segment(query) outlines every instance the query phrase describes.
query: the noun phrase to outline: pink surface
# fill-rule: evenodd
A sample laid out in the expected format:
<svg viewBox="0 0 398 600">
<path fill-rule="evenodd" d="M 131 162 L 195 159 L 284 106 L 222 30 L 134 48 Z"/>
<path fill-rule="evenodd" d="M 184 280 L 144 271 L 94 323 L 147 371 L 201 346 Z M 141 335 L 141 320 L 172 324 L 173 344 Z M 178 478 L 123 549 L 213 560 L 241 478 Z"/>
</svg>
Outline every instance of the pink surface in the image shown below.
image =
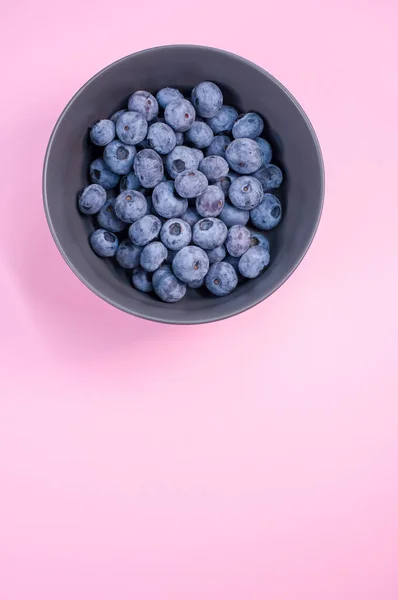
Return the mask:
<svg viewBox="0 0 398 600">
<path fill-rule="evenodd" d="M 398 108 L 397 42 L 398 6 L 393 0 L 259 1 L 233 10 L 231 2 L 142 2 L 15 1 L 0 4 L 1 92 L 0 349 L 0 600 L 187 600 L 398 600 L 398 526 L 397 223 Z M 46 227 L 41 198 L 41 170 L 46 144 L 57 117 L 73 93 L 100 68 L 124 55 L 149 46 L 181 42 L 205 44 L 232 50 L 265 67 L 294 93 L 310 117 L 320 138 L 326 164 L 327 186 L 324 214 L 316 240 L 298 271 L 278 292 L 260 306 L 232 320 L 206 326 L 182 328 L 143 322 L 108 306 L 85 288 L 62 261 Z"/>
</svg>

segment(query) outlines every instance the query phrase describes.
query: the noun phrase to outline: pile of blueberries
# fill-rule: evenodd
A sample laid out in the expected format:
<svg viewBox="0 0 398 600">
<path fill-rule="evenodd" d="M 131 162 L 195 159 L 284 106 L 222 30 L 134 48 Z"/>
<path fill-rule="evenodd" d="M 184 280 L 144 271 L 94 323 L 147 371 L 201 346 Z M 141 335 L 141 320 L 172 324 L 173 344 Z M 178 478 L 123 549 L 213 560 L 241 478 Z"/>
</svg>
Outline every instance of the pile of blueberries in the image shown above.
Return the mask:
<svg viewBox="0 0 398 600">
<path fill-rule="evenodd" d="M 92 143 L 103 148 L 103 157 L 95 159 L 90 166 L 91 185 L 85 188 L 78 198 L 79 210 L 86 215 L 95 215 L 99 227 L 90 236 L 91 247 L 99 257 L 115 257 L 119 266 L 132 271 L 132 285 L 142 292 L 153 292 L 164 302 L 175 302 L 184 297 L 187 288 L 205 287 L 217 297 L 231 293 L 241 280 L 254 278 L 261 274 L 270 262 L 269 241 L 259 230 L 270 230 L 281 221 L 282 211 L 279 199 L 269 192 L 282 184 L 282 171 L 271 163 L 272 151 L 270 144 L 260 136 L 265 126 L 261 116 L 253 112 L 239 115 L 235 108 L 223 104 L 223 93 L 215 83 L 204 81 L 194 87 L 189 102 L 178 89 L 162 88 L 155 97 L 147 91 L 137 91 L 128 99 L 128 108 L 120 110 L 108 119 L 100 119 L 89 129 Z M 256 229 L 246 226 L 249 220 Z M 125 239 L 119 240 L 117 234 L 123 234 Z M 113 191 L 118 186 L 116 198 Z"/>
</svg>

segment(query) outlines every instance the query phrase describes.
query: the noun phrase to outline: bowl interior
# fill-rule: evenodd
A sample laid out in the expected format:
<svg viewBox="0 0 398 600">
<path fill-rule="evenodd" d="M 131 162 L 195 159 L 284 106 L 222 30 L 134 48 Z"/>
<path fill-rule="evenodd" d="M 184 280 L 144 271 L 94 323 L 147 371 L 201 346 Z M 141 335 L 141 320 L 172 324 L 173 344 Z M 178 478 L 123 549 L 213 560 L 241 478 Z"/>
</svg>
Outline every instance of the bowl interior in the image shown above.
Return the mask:
<svg viewBox="0 0 398 600">
<path fill-rule="evenodd" d="M 311 126 L 302 110 L 287 91 L 271 76 L 255 65 L 234 55 L 215 49 L 193 46 L 170 46 L 157 48 L 131 55 L 111 65 L 95 76 L 79 91 L 66 108 L 55 127 L 46 156 L 43 185 L 46 211 L 52 233 L 61 252 L 73 270 L 90 289 L 115 306 L 133 314 L 155 320 L 174 323 L 195 323 L 211 321 L 234 315 L 254 305 L 272 293 L 293 271 L 304 255 L 315 233 L 321 212 L 323 197 L 323 167 L 319 146 Z M 257 279 L 243 282 L 229 297 L 217 298 L 197 290 L 188 290 L 185 299 L 175 304 L 166 304 L 133 288 L 126 272 L 115 265 L 113 261 L 98 258 L 92 251 L 87 238 L 94 227 L 94 222 L 79 213 L 76 202 L 77 192 L 89 184 L 88 167 L 96 152 L 88 142 L 88 127 L 99 118 L 107 118 L 115 111 L 126 106 L 129 95 L 142 88 L 155 94 L 162 87 L 171 86 L 189 92 L 195 84 L 203 80 L 212 80 L 222 88 L 225 103 L 237 107 L 241 112 L 256 111 L 264 118 L 266 125 L 263 136 L 272 144 L 274 155 L 273 162 L 282 168 L 284 176 L 283 186 L 274 192 L 281 200 L 284 212 L 282 222 L 268 235 L 271 245 L 271 261 L 267 271 Z"/>
</svg>

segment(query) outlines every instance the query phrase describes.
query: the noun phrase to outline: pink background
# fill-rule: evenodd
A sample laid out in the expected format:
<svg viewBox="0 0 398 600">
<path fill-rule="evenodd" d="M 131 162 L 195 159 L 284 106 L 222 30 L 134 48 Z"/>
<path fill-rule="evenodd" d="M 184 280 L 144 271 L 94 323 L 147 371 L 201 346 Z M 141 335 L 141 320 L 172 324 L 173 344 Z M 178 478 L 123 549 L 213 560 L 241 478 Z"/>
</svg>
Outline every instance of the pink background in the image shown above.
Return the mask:
<svg viewBox="0 0 398 600">
<path fill-rule="evenodd" d="M 133 1 L 1 2 L 0 15 L 1 76 L 0 365 L 0 600 L 206 600 L 398 600 L 398 452 L 397 287 L 398 45 L 398 6 L 394 0 L 286 0 L 249 2 L 236 9 L 226 1 Z M 130 317 L 105 304 L 80 283 L 60 257 L 46 226 L 41 200 L 41 169 L 47 141 L 60 111 L 78 88 L 106 64 L 142 48 L 170 43 L 197 43 L 229 49 L 265 67 L 292 91 L 311 118 L 323 148 L 327 180 L 324 215 L 315 242 L 300 268 L 280 290 L 260 306 L 229 321 L 198 327 L 164 326 Z"/>
</svg>

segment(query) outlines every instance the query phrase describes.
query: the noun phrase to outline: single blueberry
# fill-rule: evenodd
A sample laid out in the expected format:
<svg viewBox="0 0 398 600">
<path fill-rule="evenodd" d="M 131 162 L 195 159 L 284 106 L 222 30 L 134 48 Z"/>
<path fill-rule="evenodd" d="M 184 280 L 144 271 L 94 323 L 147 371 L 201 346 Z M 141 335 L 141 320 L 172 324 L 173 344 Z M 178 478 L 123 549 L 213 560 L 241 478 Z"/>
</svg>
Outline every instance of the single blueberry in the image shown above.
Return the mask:
<svg viewBox="0 0 398 600">
<path fill-rule="evenodd" d="M 128 239 L 124 239 L 120 244 L 117 250 L 116 257 L 118 264 L 122 267 L 126 269 L 132 269 L 137 267 L 140 263 L 140 257 L 142 250 L 142 248 L 135 245 Z"/>
<path fill-rule="evenodd" d="M 171 218 L 162 227 L 160 235 L 161 240 L 166 247 L 171 250 L 177 251 L 188 245 L 190 243 L 192 235 L 191 228 L 189 224 L 181 219 L 177 218 Z"/>
<path fill-rule="evenodd" d="M 256 207 L 261 202 L 263 195 L 263 191 L 261 183 L 253 176 L 246 175 L 239 177 L 233 181 L 229 189 L 229 198 L 232 204 L 239 209 L 250 210 Z"/>
<path fill-rule="evenodd" d="M 160 220 L 157 216 L 147 214 L 135 221 L 129 228 L 129 237 L 133 243 L 139 246 L 144 246 L 158 237 L 162 224 Z"/>
<path fill-rule="evenodd" d="M 236 287 L 238 282 L 238 278 L 235 270 L 232 265 L 224 261 L 212 264 L 205 278 L 205 285 L 210 292 L 217 296 L 224 296 L 232 292 Z"/>
<path fill-rule="evenodd" d="M 106 201 L 106 193 L 105 189 L 101 186 L 97 184 L 91 184 L 85 188 L 81 194 L 78 199 L 78 206 L 80 210 L 83 214 L 90 215 L 96 214 L 104 205 Z"/>
<path fill-rule="evenodd" d="M 150 125 L 147 136 L 148 143 L 151 148 L 160 154 L 164 155 L 170 153 L 176 145 L 176 135 L 172 128 L 168 125 L 164 123 L 158 122 Z"/>
<path fill-rule="evenodd" d="M 136 175 L 140 181 L 141 185 L 145 188 L 153 188 L 161 182 L 164 174 L 164 169 L 162 160 L 158 154 L 152 149 L 145 149 L 138 152 L 135 158 L 134 165 L 134 170 Z"/>
<path fill-rule="evenodd" d="M 152 272 L 156 270 L 166 261 L 168 253 L 167 249 L 160 241 L 155 241 L 150 243 L 144 247 L 140 257 L 140 263 L 142 267 L 147 271 Z"/>
<path fill-rule="evenodd" d="M 118 245 L 118 238 L 112 233 L 104 229 L 97 229 L 91 234 L 90 239 L 90 244 L 92 248 L 97 255 L 101 257 L 110 257 L 115 255 L 117 251 Z"/>
<path fill-rule="evenodd" d="M 271 162 L 272 158 L 272 148 L 269 142 L 263 138 L 257 137 L 256 136 L 255 140 L 259 146 L 262 156 L 262 163 L 263 165 L 267 165 Z"/>
<path fill-rule="evenodd" d="M 138 191 L 140 187 L 140 182 L 137 176 L 132 172 L 131 172 L 121 178 L 120 183 L 120 192 L 128 190 L 133 190 Z"/>
<path fill-rule="evenodd" d="M 224 244 L 222 245 L 217 247 L 211 250 L 207 250 L 206 252 L 208 256 L 210 264 L 214 264 L 214 263 L 223 261 L 226 255 L 226 250 Z"/>
<path fill-rule="evenodd" d="M 179 90 L 174 88 L 167 87 L 161 89 L 156 95 L 157 100 L 159 104 L 164 110 L 168 104 L 173 101 L 181 99 L 185 99 Z"/>
<path fill-rule="evenodd" d="M 254 139 L 258 137 L 262 132 L 264 128 L 264 121 L 258 114 L 253 112 L 241 114 L 235 122 L 232 129 L 232 134 L 235 139 L 242 138 L 247 138 Z"/>
<path fill-rule="evenodd" d="M 193 243 L 205 250 L 211 250 L 223 244 L 226 239 L 228 231 L 224 222 L 219 219 L 211 217 L 203 218 L 195 224 L 193 230 Z"/>
<path fill-rule="evenodd" d="M 243 276 L 251 279 L 259 276 L 264 269 L 269 264 L 270 258 L 270 253 L 263 247 L 259 245 L 250 248 L 242 255 L 239 261 L 239 270 Z"/>
<path fill-rule="evenodd" d="M 209 259 L 206 253 L 201 248 L 193 246 L 186 246 L 179 250 L 173 260 L 172 269 L 175 274 L 182 282 L 192 284 L 204 278 L 209 268 Z"/>
<path fill-rule="evenodd" d="M 228 252 L 231 256 L 238 257 L 243 255 L 250 247 L 250 232 L 245 226 L 241 225 L 234 225 L 229 229 L 225 244 Z"/>
<path fill-rule="evenodd" d="M 186 211 L 188 207 L 188 201 L 177 196 L 175 192 L 174 184 L 171 180 L 166 182 L 162 182 L 157 185 L 153 191 L 152 200 L 153 207 L 157 214 L 165 218 L 172 218 L 181 217 Z"/>
<path fill-rule="evenodd" d="M 171 178 L 175 179 L 179 173 L 181 173 L 186 170 L 197 169 L 199 165 L 199 157 L 196 155 L 195 150 L 185 146 L 176 146 L 167 156 L 165 162 L 166 170 Z"/>
<path fill-rule="evenodd" d="M 201 217 L 198 213 L 195 208 L 189 207 L 186 211 L 182 216 L 181 218 L 185 221 L 193 228 L 193 227 L 201 218 Z"/>
<path fill-rule="evenodd" d="M 127 109 L 123 109 L 116 111 L 110 118 L 110 119 L 116 126 L 116 123 L 118 119 L 121 115 L 127 111 Z"/>
<path fill-rule="evenodd" d="M 175 189 L 180 196 L 184 198 L 195 198 L 204 192 L 208 185 L 208 181 L 205 175 L 197 170 L 193 169 L 182 172 L 175 178 Z"/>
<path fill-rule="evenodd" d="M 250 211 L 251 220 L 254 226 L 261 230 L 269 230 L 275 227 L 280 221 L 282 217 L 282 209 L 280 201 L 272 194 L 266 193 L 258 206 Z"/>
<path fill-rule="evenodd" d="M 134 269 L 132 276 L 132 282 L 134 287 L 138 290 L 142 292 L 149 293 L 153 291 L 152 278 L 152 274 L 146 271 L 140 267 Z"/>
<path fill-rule="evenodd" d="M 194 107 L 188 100 L 183 99 L 179 99 L 171 102 L 166 106 L 164 115 L 166 123 L 172 127 L 177 132 L 185 132 L 191 127 L 195 119 L 196 113 Z"/>
<path fill-rule="evenodd" d="M 269 241 L 264 235 L 257 232 L 250 228 L 249 227 L 250 235 L 250 247 L 256 246 L 259 245 L 263 247 L 269 252 L 270 250 L 270 245 Z"/>
<path fill-rule="evenodd" d="M 195 121 L 192 125 L 190 129 L 186 132 L 185 137 L 186 141 L 194 145 L 197 149 L 205 148 L 209 146 L 214 136 L 213 132 L 209 126 L 204 122 L 199 121 Z"/>
<path fill-rule="evenodd" d="M 155 118 L 158 114 L 159 109 L 157 100 L 153 95 L 146 91 L 137 91 L 131 95 L 128 101 L 128 107 L 129 111 L 134 111 L 142 115 L 146 120 L 146 121 L 150 121 Z"/>
<path fill-rule="evenodd" d="M 132 223 L 145 215 L 147 210 L 147 201 L 143 194 L 137 191 L 131 190 L 126 190 L 118 195 L 115 202 L 115 212 L 118 218 L 127 223 Z"/>
<path fill-rule="evenodd" d="M 97 221 L 100 227 L 115 233 L 121 232 L 126 228 L 126 224 L 121 220 L 117 216 L 115 212 L 115 199 L 113 198 L 107 200 L 97 216 Z"/>
<path fill-rule="evenodd" d="M 239 138 L 231 142 L 226 151 L 226 159 L 233 170 L 241 174 L 249 174 L 253 173 L 259 169 L 262 163 L 262 154 L 259 145 L 254 140 L 246 138 Z"/>
<path fill-rule="evenodd" d="M 229 203 L 225 202 L 224 206 L 219 216 L 220 219 L 229 227 L 236 225 L 245 225 L 249 220 L 250 215 L 249 211 L 239 209 Z"/>
<path fill-rule="evenodd" d="M 129 173 L 134 162 L 134 159 L 137 152 L 135 146 L 126 145 L 118 140 L 114 140 L 105 146 L 103 156 L 104 161 L 113 172 L 120 175 L 125 175 Z"/>
<path fill-rule="evenodd" d="M 143 141 L 147 135 L 148 127 L 147 121 L 140 113 L 132 111 L 125 111 L 119 118 L 116 123 L 116 133 L 121 141 L 128 145 L 134 145 Z"/>
<path fill-rule="evenodd" d="M 225 159 L 225 153 L 228 146 L 231 142 L 231 138 L 226 135 L 216 135 L 213 139 L 208 147 L 206 151 L 206 156 L 220 156 Z"/>
<path fill-rule="evenodd" d="M 196 209 L 200 216 L 205 217 L 215 217 L 220 214 L 225 202 L 224 195 L 223 191 L 215 185 L 209 185 L 206 189 L 201 195 L 196 198 Z"/>
<path fill-rule="evenodd" d="M 229 168 L 228 164 L 226 160 L 220 156 L 206 156 L 201 162 L 199 166 L 199 170 L 205 175 L 209 182 L 215 182 L 226 176 L 228 174 Z"/>
<path fill-rule="evenodd" d="M 264 193 L 273 189 L 279 188 L 283 180 L 282 172 L 278 166 L 271 164 L 269 164 L 262 167 L 253 174 L 261 182 L 263 189 Z"/>
<path fill-rule="evenodd" d="M 214 134 L 227 133 L 231 132 L 233 126 L 235 122 L 238 117 L 238 113 L 235 108 L 231 107 L 232 106 L 223 105 L 217 114 L 213 117 L 207 120 L 208 125 L 210 126 L 214 133 Z"/>
<path fill-rule="evenodd" d="M 90 138 L 93 143 L 98 146 L 105 146 L 112 141 L 115 137 L 115 123 L 112 121 L 107 119 L 103 119 L 98 121 L 91 127 L 90 132 Z"/>
<path fill-rule="evenodd" d="M 201 117 L 208 118 L 214 117 L 221 109 L 223 102 L 223 96 L 219 87 L 212 82 L 204 81 L 195 86 L 192 92 L 192 102 L 197 112 Z"/>
<path fill-rule="evenodd" d="M 186 285 L 179 280 L 173 273 L 169 266 L 162 266 L 152 275 L 152 283 L 155 294 L 163 301 L 171 303 L 179 301 L 185 296 L 186 290 Z"/>
<path fill-rule="evenodd" d="M 93 183 L 101 185 L 105 190 L 109 190 L 117 185 L 119 181 L 119 175 L 115 174 L 106 164 L 102 158 L 96 158 L 90 165 L 90 177 Z"/>
</svg>

